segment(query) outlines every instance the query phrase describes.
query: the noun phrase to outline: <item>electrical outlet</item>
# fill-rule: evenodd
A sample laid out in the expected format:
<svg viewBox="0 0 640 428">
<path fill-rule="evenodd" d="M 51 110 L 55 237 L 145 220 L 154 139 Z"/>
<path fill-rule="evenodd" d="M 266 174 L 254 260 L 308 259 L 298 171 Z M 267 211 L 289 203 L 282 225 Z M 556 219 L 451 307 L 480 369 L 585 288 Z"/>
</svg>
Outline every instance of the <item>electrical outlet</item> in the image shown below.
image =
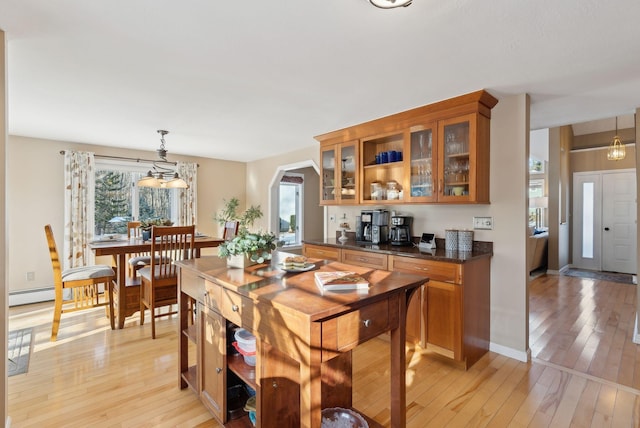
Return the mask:
<svg viewBox="0 0 640 428">
<path fill-rule="evenodd" d="M 486 230 L 492 230 L 493 228 L 493 218 L 491 217 L 473 217 L 473 228 L 475 229 Z"/>
<path fill-rule="evenodd" d="M 26 280 L 29 281 L 34 281 L 35 279 L 35 272 L 31 271 L 26 273 Z"/>
</svg>

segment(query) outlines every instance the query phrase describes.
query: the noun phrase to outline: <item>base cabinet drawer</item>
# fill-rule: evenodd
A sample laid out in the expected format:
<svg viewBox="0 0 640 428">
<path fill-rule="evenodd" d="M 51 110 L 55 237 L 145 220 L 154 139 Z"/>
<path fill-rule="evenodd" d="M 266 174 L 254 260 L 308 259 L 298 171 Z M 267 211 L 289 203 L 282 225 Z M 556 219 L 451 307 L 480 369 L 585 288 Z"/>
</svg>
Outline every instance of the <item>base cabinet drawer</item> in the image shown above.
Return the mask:
<svg viewBox="0 0 640 428">
<path fill-rule="evenodd" d="M 314 245 L 310 244 L 303 244 L 303 254 L 305 257 L 322 259 L 336 261 L 340 261 L 341 255 L 341 249 L 327 246 Z"/>
<path fill-rule="evenodd" d="M 348 264 L 351 264 L 359 266 L 368 267 L 373 269 L 388 270 L 388 256 L 384 254 L 362 251 L 349 250 L 343 249 L 342 252 L 342 258 L 341 262 Z"/>
<path fill-rule="evenodd" d="M 389 256 L 389 270 L 398 271 L 426 276 L 433 280 L 448 282 L 457 284 L 461 284 L 463 280 L 462 271 L 462 265 L 454 263 L 444 262 L 433 260 L 429 260 L 400 256 Z"/>
<path fill-rule="evenodd" d="M 246 297 L 240 295 L 226 288 L 221 287 L 220 294 L 220 300 L 219 304 L 221 308 L 222 315 L 228 320 L 235 324 L 251 331 L 253 331 L 253 301 Z"/>
</svg>

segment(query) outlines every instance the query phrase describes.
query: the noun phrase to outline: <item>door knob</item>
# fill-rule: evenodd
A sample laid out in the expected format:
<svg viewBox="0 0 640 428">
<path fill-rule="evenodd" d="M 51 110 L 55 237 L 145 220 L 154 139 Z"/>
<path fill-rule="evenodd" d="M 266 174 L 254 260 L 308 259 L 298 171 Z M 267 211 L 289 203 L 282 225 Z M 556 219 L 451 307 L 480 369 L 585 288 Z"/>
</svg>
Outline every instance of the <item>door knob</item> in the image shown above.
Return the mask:
<svg viewBox="0 0 640 428">
<path fill-rule="evenodd" d="M 605 231 L 609 231 L 611 229 L 609 227 L 605 227 L 604 229 Z"/>
</svg>

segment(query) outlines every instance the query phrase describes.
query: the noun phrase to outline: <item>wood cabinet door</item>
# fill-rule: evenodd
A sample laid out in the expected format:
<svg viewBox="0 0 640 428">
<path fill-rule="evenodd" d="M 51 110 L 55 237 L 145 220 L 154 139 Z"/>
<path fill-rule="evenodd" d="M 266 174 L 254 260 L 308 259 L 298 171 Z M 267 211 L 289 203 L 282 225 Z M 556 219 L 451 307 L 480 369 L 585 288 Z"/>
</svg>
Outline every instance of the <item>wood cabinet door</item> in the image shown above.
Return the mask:
<svg viewBox="0 0 640 428">
<path fill-rule="evenodd" d="M 427 348 L 459 361 L 462 359 L 462 316 L 461 305 L 462 294 L 460 285 L 431 280 L 426 285 L 426 294 L 425 298 L 426 308 L 426 336 Z"/>
<path fill-rule="evenodd" d="M 224 422 L 226 417 L 226 320 L 219 314 L 208 309 L 203 304 L 198 305 L 201 327 L 199 340 L 200 354 L 199 364 L 200 374 L 200 394 L 201 400 L 205 405 L 219 420 Z"/>
<path fill-rule="evenodd" d="M 321 147 L 320 159 L 321 159 L 320 205 L 337 205 L 342 204 L 349 205 L 358 204 L 360 197 L 360 177 L 358 168 L 359 158 L 359 146 L 357 141 L 351 141 L 342 143 L 329 145 Z"/>
<path fill-rule="evenodd" d="M 336 187 L 338 177 L 337 176 L 337 168 L 340 164 L 337 159 L 338 155 L 337 150 L 338 150 L 337 145 L 330 145 L 325 147 L 321 147 L 320 158 L 321 165 L 320 184 L 320 205 L 333 205 L 337 204 Z"/>
<path fill-rule="evenodd" d="M 405 169 L 405 182 L 404 197 L 407 202 L 412 202 L 425 203 L 437 201 L 438 192 L 437 183 L 438 172 L 437 151 L 437 125 L 434 121 L 429 123 L 412 126 L 410 129 L 409 137 L 405 139 L 405 144 L 404 153 L 407 158 Z"/>
<path fill-rule="evenodd" d="M 258 426 L 265 428 L 295 427 L 300 426 L 300 367 L 298 362 L 264 342 L 261 342 L 258 347 L 261 361 L 260 368 L 260 384 L 259 391 L 260 397 L 258 411 Z"/>
<path fill-rule="evenodd" d="M 476 157 L 477 149 L 476 114 L 468 114 L 459 117 L 438 121 L 438 201 L 443 202 L 477 202 L 477 197 L 476 191 L 478 166 Z"/>
</svg>

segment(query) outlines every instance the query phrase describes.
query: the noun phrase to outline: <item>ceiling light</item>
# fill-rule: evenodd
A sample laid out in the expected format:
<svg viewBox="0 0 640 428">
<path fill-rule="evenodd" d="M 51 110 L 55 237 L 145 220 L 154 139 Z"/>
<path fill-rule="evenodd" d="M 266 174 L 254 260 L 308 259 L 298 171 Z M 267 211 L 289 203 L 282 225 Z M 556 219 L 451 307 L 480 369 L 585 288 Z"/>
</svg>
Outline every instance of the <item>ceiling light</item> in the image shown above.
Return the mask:
<svg viewBox="0 0 640 428">
<path fill-rule="evenodd" d="M 378 8 L 387 9 L 402 7 L 408 7 L 412 2 L 412 0 L 369 0 L 370 3 Z"/>
<path fill-rule="evenodd" d="M 138 187 L 169 188 L 187 188 L 188 186 L 186 182 L 180 178 L 177 172 L 173 169 L 163 165 L 171 165 L 175 166 L 175 163 L 166 160 L 167 152 L 165 148 L 165 143 L 164 136 L 170 132 L 163 130 L 156 131 L 161 135 L 161 143 L 160 147 L 157 151 L 160 160 L 153 162 L 152 170 L 149 170 L 146 176 L 140 179 L 137 183 Z"/>
<path fill-rule="evenodd" d="M 615 135 L 612 142 L 609 146 L 607 154 L 607 159 L 616 161 L 624 159 L 626 155 L 625 145 L 621 141 L 620 137 L 618 136 L 617 123 L 617 117 L 616 115 L 615 124 Z"/>
</svg>

